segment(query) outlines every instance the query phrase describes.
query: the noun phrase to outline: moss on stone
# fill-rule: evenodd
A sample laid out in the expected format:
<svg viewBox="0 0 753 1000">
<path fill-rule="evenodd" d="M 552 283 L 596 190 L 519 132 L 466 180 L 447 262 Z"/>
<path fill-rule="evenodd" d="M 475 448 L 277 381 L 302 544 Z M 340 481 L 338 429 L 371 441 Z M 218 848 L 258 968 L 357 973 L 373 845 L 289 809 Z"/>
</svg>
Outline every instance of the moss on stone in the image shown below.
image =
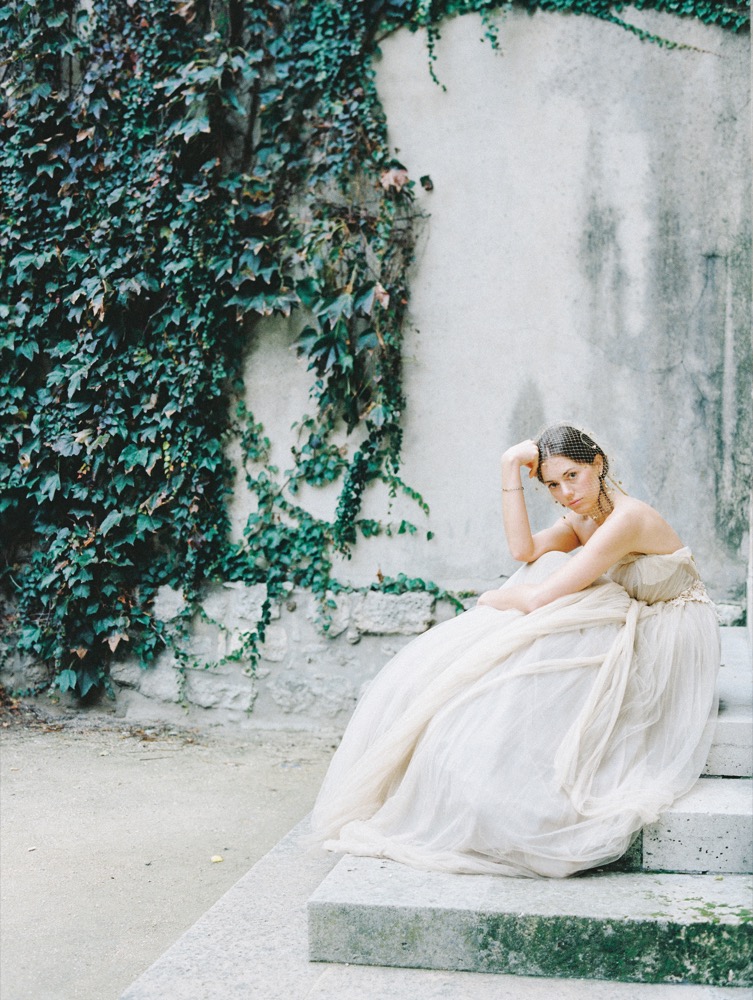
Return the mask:
<svg viewBox="0 0 753 1000">
<path fill-rule="evenodd" d="M 524 918 L 508 914 L 494 917 L 479 915 L 477 927 L 472 933 L 479 958 L 477 971 L 547 976 L 596 978 L 634 982 L 681 982 L 720 986 L 753 986 L 753 927 L 748 923 L 723 923 L 702 917 L 695 923 L 680 923 L 668 920 L 654 921 L 623 920 L 617 916 L 611 921 L 591 918 L 530 916 Z"/>
</svg>

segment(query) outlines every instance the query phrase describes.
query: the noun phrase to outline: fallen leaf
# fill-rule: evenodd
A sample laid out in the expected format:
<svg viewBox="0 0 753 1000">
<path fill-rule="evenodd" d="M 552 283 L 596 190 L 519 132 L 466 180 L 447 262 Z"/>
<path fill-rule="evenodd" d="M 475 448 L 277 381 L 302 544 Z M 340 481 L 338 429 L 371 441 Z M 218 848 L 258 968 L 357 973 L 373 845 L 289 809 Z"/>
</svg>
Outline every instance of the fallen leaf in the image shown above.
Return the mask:
<svg viewBox="0 0 753 1000">
<path fill-rule="evenodd" d="M 212 863 L 220 863 L 224 861 L 224 858 L 220 855 L 215 855 L 210 858 Z"/>
</svg>

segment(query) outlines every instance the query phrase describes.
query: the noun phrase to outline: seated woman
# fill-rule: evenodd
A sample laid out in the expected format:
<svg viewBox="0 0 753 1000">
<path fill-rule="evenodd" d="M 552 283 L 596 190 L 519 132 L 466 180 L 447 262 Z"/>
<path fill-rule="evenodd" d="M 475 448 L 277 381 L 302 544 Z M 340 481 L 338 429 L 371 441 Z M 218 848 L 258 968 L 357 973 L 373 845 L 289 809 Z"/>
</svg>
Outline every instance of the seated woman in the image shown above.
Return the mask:
<svg viewBox="0 0 753 1000">
<path fill-rule="evenodd" d="M 717 618 L 690 553 L 670 525 L 649 505 L 607 486 L 608 458 L 591 437 L 569 425 L 556 425 L 506 451 L 501 462 L 504 527 L 512 556 L 526 564 L 500 588 L 482 594 L 475 608 L 422 634 L 400 651 L 374 679 L 356 709 L 322 786 L 312 818 L 314 836 L 325 849 L 394 859 L 424 869 L 537 877 L 563 877 L 614 861 L 624 853 L 642 826 L 653 821 L 695 783 L 706 761 L 716 716 L 715 682 L 720 660 Z M 531 534 L 520 476 L 523 469 L 540 480 L 566 512 L 551 528 Z"/>
</svg>

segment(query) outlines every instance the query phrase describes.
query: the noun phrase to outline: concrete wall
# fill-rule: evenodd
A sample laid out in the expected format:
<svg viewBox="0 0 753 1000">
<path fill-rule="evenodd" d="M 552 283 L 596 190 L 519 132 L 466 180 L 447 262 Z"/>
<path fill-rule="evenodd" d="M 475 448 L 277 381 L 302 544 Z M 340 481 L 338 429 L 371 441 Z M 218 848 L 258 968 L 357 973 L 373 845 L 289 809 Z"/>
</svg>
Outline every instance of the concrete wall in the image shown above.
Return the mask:
<svg viewBox="0 0 753 1000">
<path fill-rule="evenodd" d="M 511 568 L 499 527 L 498 456 L 509 443 L 536 432 L 544 422 L 566 418 L 591 428 L 613 458 L 613 469 L 630 492 L 658 506 L 692 548 L 716 598 L 743 599 L 751 461 L 749 39 L 661 14 L 641 19 L 653 30 L 697 48 L 667 51 L 594 19 L 514 10 L 500 25 L 501 53 L 480 42 L 482 27 L 474 15 L 455 19 L 444 25 L 436 64 L 445 92 L 430 81 L 422 36 L 401 32 L 385 42 L 378 75 L 393 144 L 414 178 L 429 173 L 435 190 L 418 190 L 418 201 L 429 215 L 413 280 L 412 329 L 406 341 L 406 478 L 428 496 L 437 542 L 416 552 L 393 552 L 394 564 L 407 562 L 442 580 L 491 576 Z M 367 577 L 372 567 L 364 550 L 356 565 Z M 538 507 L 540 524 L 552 517 L 549 507 Z"/>
<path fill-rule="evenodd" d="M 751 465 L 749 38 L 666 15 L 629 13 L 640 24 L 691 47 L 666 50 L 595 19 L 515 10 L 499 20 L 501 51 L 491 49 L 474 14 L 444 24 L 435 68 L 446 90 L 429 78 L 424 36 L 401 31 L 384 41 L 376 72 L 393 147 L 413 178 L 430 174 L 434 190 L 415 189 L 425 215 L 412 282 L 411 321 L 405 340 L 406 414 L 404 476 L 432 505 L 428 521 L 409 503 L 396 502 L 391 517 L 408 516 L 436 534 L 366 539 L 340 570 L 343 579 L 360 586 L 402 571 L 455 588 L 482 589 L 513 570 L 500 524 L 499 457 L 508 444 L 535 434 L 545 422 L 565 418 L 590 428 L 612 458 L 613 470 L 628 491 L 657 506 L 693 549 L 705 580 L 730 621 L 745 602 Z M 341 600 L 333 640 L 320 636 L 308 595 L 292 594 L 274 622 L 255 677 L 234 666 L 180 673 L 168 657 L 146 674 L 127 664 L 117 671 L 118 711 L 139 718 L 207 718 L 261 725 L 342 728 L 362 684 L 403 642 L 449 612 L 424 596 Z M 291 350 L 301 320 L 260 326 L 250 347 L 245 375 L 249 405 L 274 443 L 273 459 L 283 468 L 295 437 L 290 425 L 309 409 L 309 375 Z M 206 660 L 223 655 L 254 618 L 261 595 L 229 584 L 207 595 L 208 609 L 227 630 L 197 624 L 195 653 Z M 304 493 L 303 502 L 323 517 L 334 514 L 336 491 L 327 489 Z M 537 527 L 557 517 L 539 487 L 526 487 Z M 232 511 L 238 533 L 253 503 L 239 482 Z M 385 518 L 388 500 L 377 488 L 367 496 L 365 516 Z"/>
</svg>

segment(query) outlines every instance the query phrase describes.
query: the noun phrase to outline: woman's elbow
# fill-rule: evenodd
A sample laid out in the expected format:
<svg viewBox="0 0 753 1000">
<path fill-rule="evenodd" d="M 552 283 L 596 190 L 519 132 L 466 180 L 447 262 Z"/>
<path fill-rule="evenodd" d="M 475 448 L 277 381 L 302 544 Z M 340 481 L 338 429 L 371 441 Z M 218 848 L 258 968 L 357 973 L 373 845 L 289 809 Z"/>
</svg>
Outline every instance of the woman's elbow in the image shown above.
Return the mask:
<svg viewBox="0 0 753 1000">
<path fill-rule="evenodd" d="M 538 610 L 542 607 L 551 602 L 553 598 L 540 589 L 533 587 L 531 592 L 528 596 L 526 611 L 527 614 Z"/>
<path fill-rule="evenodd" d="M 535 560 L 535 551 L 533 547 L 524 547 L 510 546 L 509 549 L 511 557 L 516 561 L 524 563 L 529 563 Z"/>
</svg>

